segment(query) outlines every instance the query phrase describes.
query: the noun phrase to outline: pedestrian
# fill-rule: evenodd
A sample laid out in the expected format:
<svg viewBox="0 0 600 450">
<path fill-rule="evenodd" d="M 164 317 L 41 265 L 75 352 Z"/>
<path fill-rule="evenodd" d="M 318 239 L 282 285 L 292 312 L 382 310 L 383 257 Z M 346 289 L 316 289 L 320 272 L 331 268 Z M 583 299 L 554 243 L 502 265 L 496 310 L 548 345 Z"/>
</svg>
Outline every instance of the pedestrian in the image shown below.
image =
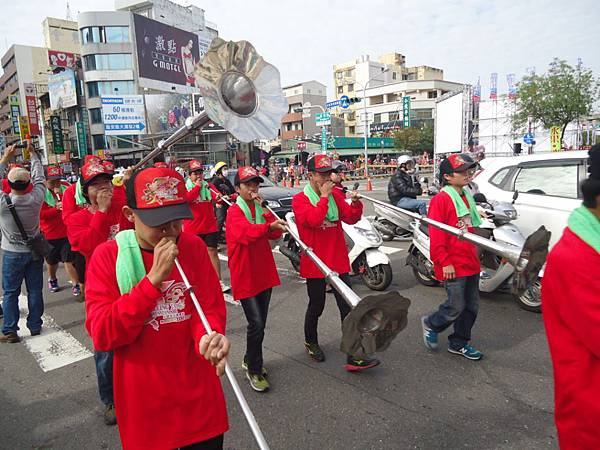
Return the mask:
<svg viewBox="0 0 600 450">
<path fill-rule="evenodd" d="M 246 370 L 246 376 L 252 388 L 258 392 L 268 391 L 270 385 L 266 378 L 267 372 L 263 364 L 263 355 L 262 348 L 272 288 L 280 283 L 269 240 L 278 240 L 285 229 L 285 222 L 276 218 L 271 212 L 262 210 L 263 198 L 258 194 L 259 184 L 264 181 L 255 169 L 248 167 L 242 167 L 237 170 L 234 183 L 238 196 L 235 203 L 228 211 L 226 226 L 226 233 L 228 260 L 231 277 L 233 299 L 240 301 L 248 323 L 246 351 L 241 367 Z"/>
<path fill-rule="evenodd" d="M 210 181 L 217 189 L 221 193 L 222 197 L 216 204 L 216 211 L 219 235 L 221 238 L 229 205 L 223 200 L 232 201 L 236 198 L 234 187 L 228 178 L 228 167 L 226 163 L 221 161 L 215 165 L 214 170 L 215 174 Z"/>
<path fill-rule="evenodd" d="M 113 240 L 118 232 L 133 227 L 121 211 L 125 204 L 124 195 L 118 195 L 124 187 L 114 187 L 112 183 L 112 166 L 96 157 L 92 157 L 82 166 L 79 183 L 81 190 L 78 194 L 85 202 L 84 207 L 77 212 L 70 214 L 67 219 L 67 234 L 70 242 L 75 250 L 81 253 L 85 259 L 85 265 L 88 266 L 91 256 L 99 245 L 107 241 Z M 100 399 L 104 406 L 104 421 L 106 425 L 116 425 L 113 394 L 113 352 L 95 350 L 95 359 Z M 85 269 L 86 294 L 87 292 L 87 276 L 91 271 Z"/>
<path fill-rule="evenodd" d="M 589 177 L 580 185 L 584 204 L 572 212 L 562 236 L 548 256 L 542 284 L 543 317 L 554 370 L 555 418 L 561 450 L 600 448 L 600 367 L 600 265 L 600 144 L 595 144 L 589 152 Z"/>
<path fill-rule="evenodd" d="M 28 312 L 26 325 L 32 336 L 40 335 L 43 322 L 42 317 L 44 311 L 43 290 L 43 267 L 44 255 L 29 246 L 29 240 L 35 238 L 39 242 L 40 234 L 40 212 L 45 193 L 44 172 L 39 156 L 29 141 L 26 141 L 26 147 L 31 156 L 31 172 L 21 167 L 12 167 L 7 176 L 10 193 L 2 193 L 0 200 L 0 219 L 2 258 L 2 277 L 3 299 L 0 316 L 4 316 L 0 342 L 17 343 L 22 339 L 18 336 L 19 308 L 19 297 L 23 280 L 26 284 Z M 6 148 L 0 160 L 0 177 L 3 177 L 7 165 L 16 152 L 16 145 L 11 145 Z"/>
<path fill-rule="evenodd" d="M 167 168 L 149 168 L 136 173 L 126 182 L 127 204 L 122 211 L 135 229 L 118 232 L 116 240 L 106 241 L 98 247 L 89 264 L 86 305 L 86 327 L 96 348 L 105 352 L 114 352 L 114 369 L 115 403 L 123 449 L 158 450 L 184 448 L 223 449 L 223 435 L 228 429 L 227 411 L 219 376 L 223 374 L 230 344 L 225 336 L 226 308 L 218 280 L 202 239 L 182 231 L 182 219 L 191 219 L 184 179 L 174 170 Z M 181 276 L 174 263 L 177 259 L 191 284 L 201 288 L 197 291 L 201 306 L 213 331 L 207 335 Z"/>
<path fill-rule="evenodd" d="M 189 164 L 189 177 L 186 181 L 187 196 L 193 216 L 192 220 L 185 220 L 183 223 L 183 231 L 189 233 L 199 236 L 206 244 L 208 253 L 220 281 L 221 275 L 220 262 L 218 254 L 218 227 L 214 205 L 217 201 L 216 190 L 215 186 L 203 179 L 203 165 L 198 160 L 191 160 Z"/>
<path fill-rule="evenodd" d="M 50 245 L 50 251 L 46 259 L 46 263 L 48 274 L 48 289 L 52 292 L 58 292 L 60 289 L 57 277 L 57 271 L 59 262 L 63 262 L 66 271 L 72 285 L 72 294 L 76 297 L 80 296 L 81 292 L 77 271 L 73 263 L 75 256 L 71 250 L 71 247 L 67 238 L 67 229 L 62 217 L 62 200 L 68 187 L 61 183 L 63 175 L 59 166 L 48 166 L 47 171 L 45 196 L 40 213 L 40 227 L 45 237 Z"/>
<path fill-rule="evenodd" d="M 432 350 L 438 350 L 438 335 L 452 324 L 455 330 L 448 338 L 448 352 L 463 356 L 471 360 L 480 360 L 484 355 L 470 345 L 471 331 L 477 316 L 479 304 L 479 281 L 480 265 L 477 253 L 477 247 L 473 244 L 432 226 L 428 226 L 431 252 L 436 279 L 443 281 L 448 298 L 437 311 L 422 317 L 423 338 L 426 347 Z M 472 195 L 465 189 L 472 177 L 477 164 L 466 154 L 451 154 L 440 166 L 440 183 L 445 186 L 430 202 L 428 217 L 439 222 L 470 232 L 481 223 Z"/>
<path fill-rule="evenodd" d="M 302 192 L 295 195 L 292 201 L 292 207 L 300 237 L 331 270 L 339 274 L 342 281 L 350 286 L 350 265 L 343 231 L 341 223 L 355 224 L 361 218 L 363 207 L 357 192 L 352 191 L 350 204 L 332 194 L 334 186 L 331 176 L 333 170 L 331 157 L 319 154 L 308 160 L 307 166 L 309 181 Z M 300 262 L 300 276 L 306 279 L 307 290 L 309 301 L 305 316 L 304 326 L 306 351 L 313 360 L 320 362 L 325 361 L 325 355 L 319 344 L 317 331 L 319 318 L 324 310 L 326 294 L 326 282 L 323 274 L 309 257 L 303 253 Z M 347 355 L 346 371 L 358 371 L 368 369 L 379 365 L 379 361 L 366 355 Z M 351 309 L 341 294 L 334 290 L 334 294 L 342 322 Z"/>
</svg>

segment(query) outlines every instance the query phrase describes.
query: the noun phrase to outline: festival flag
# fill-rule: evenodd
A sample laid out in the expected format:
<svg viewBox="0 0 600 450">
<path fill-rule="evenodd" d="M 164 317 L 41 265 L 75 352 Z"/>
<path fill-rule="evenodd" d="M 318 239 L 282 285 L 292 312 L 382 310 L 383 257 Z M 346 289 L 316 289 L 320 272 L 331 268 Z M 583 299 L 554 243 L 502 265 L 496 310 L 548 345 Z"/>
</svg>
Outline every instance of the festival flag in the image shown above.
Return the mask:
<svg viewBox="0 0 600 450">
<path fill-rule="evenodd" d="M 479 103 L 481 99 L 481 89 L 480 80 L 478 77 L 478 81 L 476 86 L 474 86 L 472 98 L 473 103 Z"/>
<path fill-rule="evenodd" d="M 493 100 L 497 100 L 497 84 L 498 74 L 496 73 L 491 73 L 490 88 L 490 94 L 489 98 Z"/>
<path fill-rule="evenodd" d="M 507 74 L 508 94 L 508 98 L 513 100 L 517 98 L 517 91 L 515 83 L 515 74 Z"/>
</svg>

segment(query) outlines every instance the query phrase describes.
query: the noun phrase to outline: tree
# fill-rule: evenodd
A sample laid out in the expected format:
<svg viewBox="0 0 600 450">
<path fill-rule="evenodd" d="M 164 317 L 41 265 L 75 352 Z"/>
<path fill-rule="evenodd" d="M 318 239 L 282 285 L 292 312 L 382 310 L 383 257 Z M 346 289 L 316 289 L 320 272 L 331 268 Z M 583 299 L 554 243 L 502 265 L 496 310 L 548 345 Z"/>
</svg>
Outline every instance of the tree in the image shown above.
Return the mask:
<svg viewBox="0 0 600 450">
<path fill-rule="evenodd" d="M 561 143 L 568 124 L 579 117 L 589 115 L 600 91 L 600 82 L 594 78 L 591 70 L 583 67 L 581 63 L 574 67 L 570 66 L 566 61 L 555 58 L 550 64 L 548 73 L 540 75 L 534 74 L 526 76 L 519 83 L 517 93 L 516 111 L 512 118 L 512 125 L 514 130 L 522 130 L 527 125 L 529 117 L 534 123 L 540 121 L 547 130 L 556 125 L 561 127 Z"/>
<path fill-rule="evenodd" d="M 403 151 L 407 151 L 414 155 L 420 155 L 423 151 L 432 152 L 433 148 L 433 126 L 430 124 L 425 124 L 422 128 L 412 127 L 405 128 L 395 132 L 394 135 L 394 144 L 396 149 Z"/>
</svg>

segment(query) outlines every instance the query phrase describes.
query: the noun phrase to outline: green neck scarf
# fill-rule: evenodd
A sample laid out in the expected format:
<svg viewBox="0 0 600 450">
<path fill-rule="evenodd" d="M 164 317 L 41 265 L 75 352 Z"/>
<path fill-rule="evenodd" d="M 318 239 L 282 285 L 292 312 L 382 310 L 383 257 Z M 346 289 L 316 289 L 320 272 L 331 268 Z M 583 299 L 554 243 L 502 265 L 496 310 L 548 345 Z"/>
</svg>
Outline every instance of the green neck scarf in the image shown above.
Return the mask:
<svg viewBox="0 0 600 450">
<path fill-rule="evenodd" d="M 256 219 L 253 218 L 249 207 L 245 200 L 244 201 L 239 194 L 236 200 L 236 204 L 238 205 L 245 215 L 248 221 L 253 224 L 263 224 L 267 222 L 263 215 L 263 211 L 262 207 L 258 202 L 254 201 Z"/>
<path fill-rule="evenodd" d="M 87 201 L 84 196 L 82 190 L 81 182 L 79 178 L 76 184 L 75 195 L 76 204 L 79 206 L 86 205 Z"/>
<path fill-rule="evenodd" d="M 56 200 L 52 192 L 47 188 L 46 187 L 46 191 L 44 200 L 46 204 L 51 207 L 55 207 L 56 205 Z M 63 194 L 67 188 L 63 184 L 62 186 L 61 184 L 60 189 L 61 194 Z"/>
<path fill-rule="evenodd" d="M 328 208 L 326 216 L 326 220 L 330 222 L 335 222 L 339 220 L 339 213 L 337 205 L 332 194 L 330 194 L 328 198 Z M 304 189 L 304 193 L 309 199 L 312 205 L 316 206 L 319 201 L 321 197 L 317 194 L 310 184 L 307 184 Z"/>
<path fill-rule="evenodd" d="M 146 274 L 146 270 L 144 266 L 141 250 L 137 241 L 134 230 L 125 230 L 118 233 L 115 238 L 118 248 L 116 264 L 116 271 L 117 281 L 121 294 L 126 294 L 143 279 Z"/>
<path fill-rule="evenodd" d="M 201 183 L 199 197 L 201 201 L 211 201 L 212 199 L 209 188 L 207 182 L 203 180 Z M 186 187 L 188 191 L 191 191 L 196 185 L 190 178 L 186 178 Z"/>
<path fill-rule="evenodd" d="M 473 228 L 474 227 L 478 227 L 482 222 L 479 214 L 476 208 L 476 205 L 472 195 L 468 190 L 463 190 L 463 193 L 465 196 L 469 205 L 469 208 L 466 207 L 460 195 L 451 185 L 447 185 L 442 188 L 442 191 L 447 193 L 451 198 L 454 204 L 458 218 L 468 215 L 470 215 Z"/>
<path fill-rule="evenodd" d="M 571 230 L 576 235 L 600 254 L 600 222 L 596 216 L 587 208 L 585 206 L 581 206 L 572 212 L 568 220 L 568 226 Z"/>
</svg>

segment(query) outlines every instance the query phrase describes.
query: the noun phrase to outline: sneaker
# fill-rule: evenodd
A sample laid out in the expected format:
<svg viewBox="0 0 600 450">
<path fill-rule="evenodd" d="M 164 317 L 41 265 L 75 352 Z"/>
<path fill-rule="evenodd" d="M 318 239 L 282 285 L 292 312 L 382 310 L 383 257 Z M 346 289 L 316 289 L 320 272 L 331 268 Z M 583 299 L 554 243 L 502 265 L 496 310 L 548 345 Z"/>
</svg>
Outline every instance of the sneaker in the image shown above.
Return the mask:
<svg viewBox="0 0 600 450">
<path fill-rule="evenodd" d="M 79 284 L 77 283 L 72 286 L 72 295 L 75 297 L 77 297 L 81 295 L 81 288 Z"/>
<path fill-rule="evenodd" d="M 59 291 L 60 289 L 57 279 L 48 279 L 48 287 L 49 291 L 54 293 Z"/>
<path fill-rule="evenodd" d="M 22 340 L 21 339 L 16 332 L 10 332 L 6 334 L 0 334 L 0 342 L 5 343 L 18 343 Z"/>
<path fill-rule="evenodd" d="M 267 377 L 268 376 L 268 372 L 266 368 L 262 366 L 261 370 L 261 374 L 263 377 Z M 242 363 L 242 368 L 246 371 L 248 371 L 248 365 L 246 360 L 244 359 Z"/>
<path fill-rule="evenodd" d="M 423 316 L 421 319 L 423 333 L 423 337 L 424 343 L 427 348 L 431 350 L 438 350 L 438 333 L 429 327 L 426 323 L 426 317 L 428 316 Z"/>
<path fill-rule="evenodd" d="M 115 412 L 114 405 L 110 404 L 105 406 L 104 415 L 103 413 L 104 423 L 108 426 L 112 426 L 116 425 L 117 421 Z"/>
<path fill-rule="evenodd" d="M 473 360 L 478 360 L 482 359 L 484 355 L 479 351 L 470 346 L 470 345 L 466 344 L 460 349 L 456 350 L 449 346 L 447 351 L 453 354 L 461 355 L 468 359 Z"/>
<path fill-rule="evenodd" d="M 31 336 L 37 336 L 41 334 L 41 329 L 37 329 L 39 330 L 30 331 Z"/>
<path fill-rule="evenodd" d="M 356 358 L 348 355 L 346 364 L 345 369 L 350 372 L 353 372 L 365 370 L 378 366 L 381 362 L 375 358 Z"/>
<path fill-rule="evenodd" d="M 251 374 L 248 372 L 246 372 L 246 376 L 249 381 L 250 385 L 252 389 L 258 392 L 263 392 L 267 391 L 270 387 L 269 382 L 265 379 L 263 375 L 259 374 Z"/>
<path fill-rule="evenodd" d="M 317 343 L 311 343 L 305 342 L 304 344 L 309 356 L 314 360 L 318 362 L 321 362 L 325 361 L 325 354 Z"/>
</svg>

